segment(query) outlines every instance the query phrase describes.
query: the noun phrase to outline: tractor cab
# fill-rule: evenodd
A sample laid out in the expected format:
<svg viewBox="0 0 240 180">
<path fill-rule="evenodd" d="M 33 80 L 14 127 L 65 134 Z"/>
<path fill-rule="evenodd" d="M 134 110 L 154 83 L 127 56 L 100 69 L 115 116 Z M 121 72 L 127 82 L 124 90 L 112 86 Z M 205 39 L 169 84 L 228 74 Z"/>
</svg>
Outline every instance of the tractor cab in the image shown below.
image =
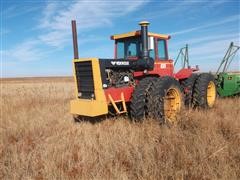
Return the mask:
<svg viewBox="0 0 240 180">
<path fill-rule="evenodd" d="M 142 46 L 141 31 L 134 31 L 126 33 L 110 36 L 112 40 L 115 40 L 115 44 L 114 57 L 116 59 L 128 59 L 137 60 L 141 58 L 142 58 Z M 149 57 L 155 60 L 155 61 L 162 60 L 169 60 L 167 46 L 167 42 L 170 38 L 170 36 L 168 35 L 163 34 L 159 34 L 148 32 L 148 47 Z"/>
</svg>

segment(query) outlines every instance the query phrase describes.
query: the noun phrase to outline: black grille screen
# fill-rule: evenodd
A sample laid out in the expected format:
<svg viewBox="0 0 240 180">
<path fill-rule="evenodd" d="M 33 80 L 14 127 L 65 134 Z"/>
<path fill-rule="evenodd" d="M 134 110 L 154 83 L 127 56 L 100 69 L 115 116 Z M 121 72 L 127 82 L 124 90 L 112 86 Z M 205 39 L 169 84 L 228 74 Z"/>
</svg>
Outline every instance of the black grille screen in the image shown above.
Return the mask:
<svg viewBox="0 0 240 180">
<path fill-rule="evenodd" d="M 94 86 L 93 77 L 92 66 L 92 62 L 90 61 L 86 61 L 82 62 L 75 62 L 76 77 L 77 81 L 78 95 L 79 98 L 87 99 L 91 99 L 94 98 Z"/>
</svg>

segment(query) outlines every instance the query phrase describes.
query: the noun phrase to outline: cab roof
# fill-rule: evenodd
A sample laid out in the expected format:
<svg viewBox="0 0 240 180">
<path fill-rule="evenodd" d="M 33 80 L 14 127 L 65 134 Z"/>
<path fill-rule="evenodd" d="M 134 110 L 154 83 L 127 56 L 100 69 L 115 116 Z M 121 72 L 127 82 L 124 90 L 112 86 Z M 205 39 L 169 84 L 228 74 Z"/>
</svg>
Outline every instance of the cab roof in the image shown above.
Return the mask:
<svg viewBox="0 0 240 180">
<path fill-rule="evenodd" d="M 139 36 L 141 35 L 141 31 L 134 31 L 126 33 L 125 33 L 113 35 L 110 37 L 113 41 L 114 40 L 130 37 Z M 150 32 L 148 32 L 148 36 L 153 37 L 155 37 L 163 39 L 170 39 L 170 35 L 163 34 L 159 34 Z"/>
</svg>

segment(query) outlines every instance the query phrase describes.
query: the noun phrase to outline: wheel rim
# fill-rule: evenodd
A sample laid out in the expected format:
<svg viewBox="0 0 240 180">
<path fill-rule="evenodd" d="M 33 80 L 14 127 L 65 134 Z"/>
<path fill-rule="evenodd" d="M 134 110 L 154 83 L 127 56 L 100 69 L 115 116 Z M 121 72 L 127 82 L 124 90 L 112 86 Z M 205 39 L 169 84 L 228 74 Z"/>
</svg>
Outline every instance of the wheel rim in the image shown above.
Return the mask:
<svg viewBox="0 0 240 180">
<path fill-rule="evenodd" d="M 170 88 L 167 92 L 165 97 L 164 100 L 164 113 L 166 120 L 172 122 L 176 121 L 177 114 L 178 113 L 181 107 L 181 95 L 178 89 L 174 88 Z"/>
<path fill-rule="evenodd" d="M 214 105 L 216 97 L 216 88 L 214 82 L 210 81 L 207 88 L 207 102 L 209 107 L 212 107 Z"/>
</svg>

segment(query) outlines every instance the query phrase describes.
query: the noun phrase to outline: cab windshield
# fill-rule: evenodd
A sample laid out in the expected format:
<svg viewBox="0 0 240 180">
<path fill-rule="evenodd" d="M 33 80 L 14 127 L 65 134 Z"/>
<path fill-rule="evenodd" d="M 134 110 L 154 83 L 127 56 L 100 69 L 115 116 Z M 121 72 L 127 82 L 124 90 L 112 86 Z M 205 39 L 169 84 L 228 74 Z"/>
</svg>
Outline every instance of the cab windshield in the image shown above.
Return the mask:
<svg viewBox="0 0 240 180">
<path fill-rule="evenodd" d="M 131 38 L 121 39 L 117 41 L 117 58 L 120 59 L 125 58 L 123 59 L 135 58 L 139 58 L 141 54 L 141 41 L 139 37 L 133 37 L 135 38 Z"/>
</svg>

